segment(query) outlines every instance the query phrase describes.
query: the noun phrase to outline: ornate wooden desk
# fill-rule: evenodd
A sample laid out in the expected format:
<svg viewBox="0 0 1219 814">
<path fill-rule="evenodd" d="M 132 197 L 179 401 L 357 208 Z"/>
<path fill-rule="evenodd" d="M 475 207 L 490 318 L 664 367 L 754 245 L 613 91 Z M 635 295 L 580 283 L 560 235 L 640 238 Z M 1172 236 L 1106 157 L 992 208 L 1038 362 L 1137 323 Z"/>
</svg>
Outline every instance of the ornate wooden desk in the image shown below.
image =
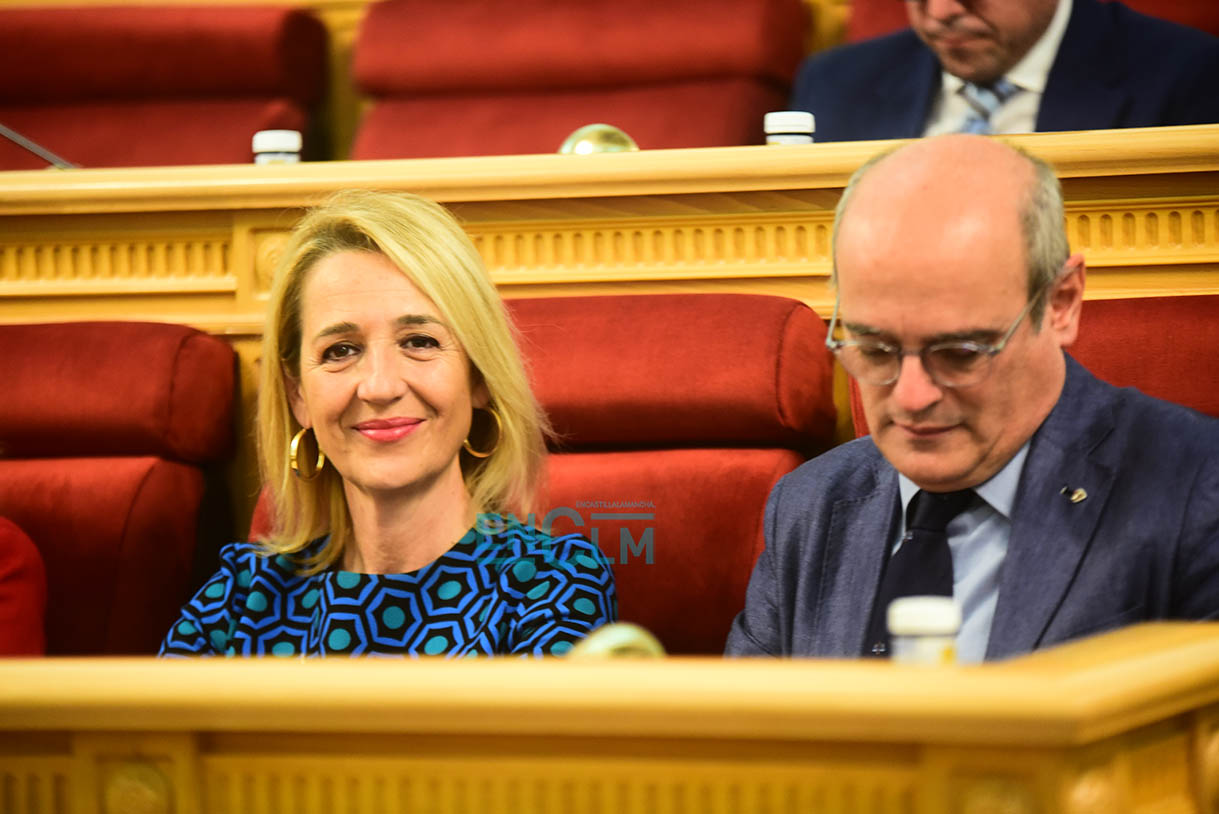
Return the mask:
<svg viewBox="0 0 1219 814">
<path fill-rule="evenodd" d="M 197 812 L 671 812 L 804 812 L 890 814 L 1103 814 L 1219 811 L 1219 624 L 1159 624 L 1142 626 L 1000 664 L 922 668 L 869 662 L 669 660 L 287 660 L 33 660 L 0 662 L 0 810 L 14 814 Z"/>
</svg>

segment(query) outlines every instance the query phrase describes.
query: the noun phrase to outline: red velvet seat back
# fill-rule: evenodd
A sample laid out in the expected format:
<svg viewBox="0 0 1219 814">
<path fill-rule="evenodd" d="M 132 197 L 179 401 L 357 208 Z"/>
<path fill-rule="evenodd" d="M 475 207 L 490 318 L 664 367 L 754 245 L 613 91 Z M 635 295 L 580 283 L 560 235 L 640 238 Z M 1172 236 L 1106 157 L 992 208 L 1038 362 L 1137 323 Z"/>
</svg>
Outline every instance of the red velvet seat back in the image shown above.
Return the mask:
<svg viewBox="0 0 1219 814">
<path fill-rule="evenodd" d="M 1205 295 L 1084 301 L 1078 340 L 1067 352 L 1098 378 L 1120 387 L 1135 387 L 1148 395 L 1186 406 L 1219 419 L 1219 295 Z M 869 434 L 856 383 L 852 381 L 850 387 L 852 415 L 857 436 Z"/>
<path fill-rule="evenodd" d="M 5 361 L 6 389 L 0 404 L 0 516 L 11 518 L 34 542 L 45 561 L 47 585 L 46 641 L 49 654 L 152 653 L 189 594 L 199 508 L 204 490 L 203 466 L 231 456 L 236 357 L 227 343 L 183 326 L 145 323 L 67 323 L 55 325 L 0 325 L 0 354 Z"/>
<path fill-rule="evenodd" d="M 622 619 L 646 626 L 674 653 L 720 653 L 732 618 L 743 607 L 745 586 L 763 544 L 762 519 L 766 497 L 777 479 L 832 442 L 835 419 L 829 354 L 824 350 L 824 323 L 803 304 L 783 298 L 742 295 L 654 295 L 511 300 L 509 307 L 519 327 L 538 396 L 561 436 L 550 456 L 548 513 L 556 531 L 580 531 L 597 542 L 614 564 Z"/>
<path fill-rule="evenodd" d="M 790 81 L 801 55 L 808 15 L 800 0 L 685 0 L 669 3 L 629 0 L 611 4 L 540 0 L 506 3 L 495 0 L 384 0 L 370 7 L 355 42 L 354 71 L 359 90 L 375 100 L 357 132 L 352 158 L 388 158 L 553 152 L 576 127 L 602 121 L 625 129 L 643 149 L 762 143 L 762 114 L 785 107 Z"/>
<path fill-rule="evenodd" d="M 1219 419 L 1219 295 L 1093 300 L 1084 303 L 1078 340 L 1069 350 L 1071 355 L 1098 377 L 1115 385 L 1136 387 L 1149 395 L 1189 407 Z"/>
<path fill-rule="evenodd" d="M 45 566 L 36 545 L 17 525 L 7 518 L 0 516 L 0 656 L 37 656 L 45 653 L 45 631 L 44 620 L 46 605 Z"/>
<path fill-rule="evenodd" d="M 888 0 L 852 0 L 847 30 L 847 42 L 853 42 L 894 32 L 908 25 L 905 3 Z M 1194 27 L 1219 36 L 1219 4 L 1212 0 L 1123 0 L 1124 4 L 1144 14 Z"/>
<path fill-rule="evenodd" d="M 320 21 L 304 11 L 284 7 L 227 5 L 214 7 L 154 6 L 0 9 L 0 122 L 74 163 L 87 167 L 251 162 L 251 135 L 261 129 L 306 129 L 308 111 L 325 90 L 326 32 Z M 0 139 L 0 169 L 43 168 L 47 162 Z"/>
</svg>

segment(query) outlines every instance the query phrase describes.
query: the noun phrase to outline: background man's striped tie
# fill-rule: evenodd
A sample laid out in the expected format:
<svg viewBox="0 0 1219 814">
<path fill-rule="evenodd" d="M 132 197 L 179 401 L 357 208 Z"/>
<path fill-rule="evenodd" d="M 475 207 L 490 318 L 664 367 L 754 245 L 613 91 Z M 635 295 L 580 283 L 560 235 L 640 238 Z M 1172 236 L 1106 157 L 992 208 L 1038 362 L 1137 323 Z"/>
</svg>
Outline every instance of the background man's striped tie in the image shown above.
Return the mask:
<svg viewBox="0 0 1219 814">
<path fill-rule="evenodd" d="M 961 88 L 961 94 L 972 109 L 959 131 L 965 133 L 990 134 L 994 132 L 990 118 L 1004 103 L 1021 89 L 1003 77 L 988 85 L 983 85 L 967 82 Z"/>
</svg>

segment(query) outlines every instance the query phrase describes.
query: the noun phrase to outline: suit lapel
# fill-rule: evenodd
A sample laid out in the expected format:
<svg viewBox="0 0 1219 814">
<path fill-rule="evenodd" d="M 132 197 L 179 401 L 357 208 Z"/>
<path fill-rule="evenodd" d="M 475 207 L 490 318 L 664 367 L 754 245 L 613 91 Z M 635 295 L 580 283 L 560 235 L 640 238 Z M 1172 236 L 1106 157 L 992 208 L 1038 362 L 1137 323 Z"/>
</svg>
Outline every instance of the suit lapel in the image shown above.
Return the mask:
<svg viewBox="0 0 1219 814">
<path fill-rule="evenodd" d="M 898 483 L 896 471 L 887 465 L 880 468 L 878 487 L 862 498 L 840 501 L 834 505 L 828 539 L 835 543 L 826 553 L 823 585 L 829 586 L 829 592 L 823 596 L 818 613 L 813 651 L 827 656 L 854 658 L 860 655 L 871 610 L 878 590 L 882 564 L 894 535 L 898 501 Z"/>
<path fill-rule="evenodd" d="M 1109 14 L 1094 0 L 1074 0 L 1071 16 L 1050 72 L 1038 112 L 1036 131 L 1056 131 L 1094 129 L 1120 126 L 1123 112 L 1130 104 L 1130 92 L 1126 77 L 1127 69 L 1123 60 L 1120 33 L 1113 24 Z"/>
<path fill-rule="evenodd" d="M 1101 403 L 1096 381 L 1073 361 L 1068 360 L 1068 380 L 1058 404 L 1034 437 L 1015 503 L 1008 551 L 1001 571 L 998 600 L 987 650 L 987 658 L 996 659 L 1036 649 L 1062 603 L 1093 540 L 1116 475 L 1092 453 L 1113 428 L 1113 419 L 1106 404 Z"/>
<path fill-rule="evenodd" d="M 889 72 L 886 83 L 878 83 L 874 91 L 874 102 L 880 115 L 873 114 L 871 118 L 877 123 L 877 131 L 870 136 L 875 139 L 914 138 L 921 136 L 925 127 L 927 114 L 940 87 L 940 70 L 938 62 L 933 53 L 925 47 L 919 47 L 916 56 L 907 67 Z"/>
</svg>

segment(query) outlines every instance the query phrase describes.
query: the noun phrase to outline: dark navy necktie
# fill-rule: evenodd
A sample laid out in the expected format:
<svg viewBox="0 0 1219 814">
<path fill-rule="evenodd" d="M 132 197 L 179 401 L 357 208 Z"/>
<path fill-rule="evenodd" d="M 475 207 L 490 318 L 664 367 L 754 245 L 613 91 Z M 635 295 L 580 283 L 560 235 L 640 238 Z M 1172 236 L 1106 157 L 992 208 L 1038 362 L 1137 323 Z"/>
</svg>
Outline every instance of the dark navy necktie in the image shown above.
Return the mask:
<svg viewBox="0 0 1219 814">
<path fill-rule="evenodd" d="M 949 493 L 933 493 L 920 490 L 911 501 L 907 511 L 906 533 L 898 550 L 890 556 L 884 568 L 879 591 L 872 609 L 862 655 L 873 657 L 888 657 L 890 649 L 887 622 L 887 610 L 890 603 L 898 597 L 932 595 L 953 596 L 953 566 L 946 531 L 949 522 L 967 508 L 974 498 L 974 492 L 968 489 Z"/>
</svg>

